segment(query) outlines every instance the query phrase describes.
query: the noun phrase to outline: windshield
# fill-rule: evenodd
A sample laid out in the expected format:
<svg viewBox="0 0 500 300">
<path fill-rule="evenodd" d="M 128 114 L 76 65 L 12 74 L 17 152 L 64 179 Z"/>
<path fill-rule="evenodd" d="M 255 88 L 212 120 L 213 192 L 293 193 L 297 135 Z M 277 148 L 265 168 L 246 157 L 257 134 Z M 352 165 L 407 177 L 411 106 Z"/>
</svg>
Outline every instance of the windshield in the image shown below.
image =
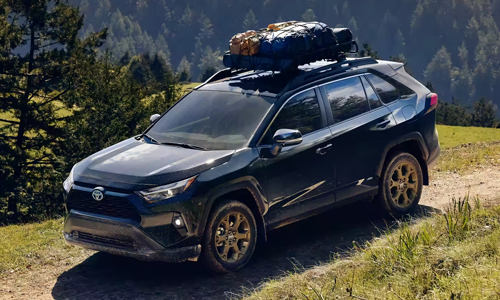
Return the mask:
<svg viewBox="0 0 500 300">
<path fill-rule="evenodd" d="M 274 102 L 273 98 L 240 94 L 211 91 L 193 91 L 168 111 L 147 133 L 152 138 L 161 144 L 179 143 L 192 145 L 212 150 L 236 150 L 245 146 Z"/>
</svg>

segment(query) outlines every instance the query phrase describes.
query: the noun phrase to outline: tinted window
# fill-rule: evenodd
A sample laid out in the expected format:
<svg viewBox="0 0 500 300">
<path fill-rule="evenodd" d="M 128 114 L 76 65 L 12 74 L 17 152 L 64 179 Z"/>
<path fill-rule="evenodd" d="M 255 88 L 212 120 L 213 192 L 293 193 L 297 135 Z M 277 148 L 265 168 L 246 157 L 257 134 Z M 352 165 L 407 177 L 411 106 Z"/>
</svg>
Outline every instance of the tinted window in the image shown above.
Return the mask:
<svg viewBox="0 0 500 300">
<path fill-rule="evenodd" d="M 404 100 L 407 99 L 411 98 L 413 96 L 417 94 L 412 90 L 404 85 L 396 81 L 394 81 L 394 84 L 398 90 L 400 95 L 400 98 Z"/>
<path fill-rule="evenodd" d="M 272 144 L 272 138 L 278 129 L 295 129 L 300 131 L 304 135 L 313 132 L 322 128 L 321 114 L 317 97 L 314 90 L 310 90 L 296 96 L 288 101 L 274 121 L 269 129 L 263 142 L 265 144 Z"/>
<path fill-rule="evenodd" d="M 364 77 L 361 77 L 362 82 L 365 89 L 366 94 L 370 105 L 370 107 L 372 110 L 380 107 L 383 105 L 376 94 L 371 86 L 368 82 Z"/>
<path fill-rule="evenodd" d="M 341 122 L 357 116 L 364 113 L 368 112 L 370 109 L 364 90 L 359 77 L 357 77 L 335 82 L 325 86 L 326 91 L 331 107 L 335 123 Z"/>
<path fill-rule="evenodd" d="M 397 89 L 392 85 L 379 77 L 372 74 L 368 74 L 370 75 L 366 75 L 366 76 L 372 85 L 382 101 L 386 104 L 388 104 L 395 101 L 399 99 L 399 93 Z"/>
<path fill-rule="evenodd" d="M 193 91 L 173 107 L 149 130 L 148 134 L 161 143 L 185 143 L 200 146 L 212 150 L 234 150 L 244 147 L 255 131 L 273 104 L 275 99 L 231 93 L 225 93 L 210 91 Z"/>
</svg>

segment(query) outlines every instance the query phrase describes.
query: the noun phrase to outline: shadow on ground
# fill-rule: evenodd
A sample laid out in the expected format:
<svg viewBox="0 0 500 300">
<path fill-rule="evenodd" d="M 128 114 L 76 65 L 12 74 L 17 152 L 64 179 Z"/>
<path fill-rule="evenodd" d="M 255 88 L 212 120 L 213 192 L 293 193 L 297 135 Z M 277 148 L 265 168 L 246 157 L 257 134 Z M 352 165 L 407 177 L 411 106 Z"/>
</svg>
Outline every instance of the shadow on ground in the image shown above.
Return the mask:
<svg viewBox="0 0 500 300">
<path fill-rule="evenodd" d="M 268 236 L 268 242 L 256 255 L 246 268 L 235 274 L 216 276 L 208 273 L 197 263 L 174 264 L 143 262 L 133 259 L 117 257 L 102 253 L 97 253 L 75 267 L 60 275 L 52 291 L 52 296 L 56 299 L 221 299 L 238 296 L 244 290 L 252 290 L 258 288 L 261 283 L 268 278 L 282 275 L 287 271 L 294 271 L 298 267 L 311 267 L 327 260 L 335 253 L 345 253 L 354 241 L 361 243 L 379 235 L 379 230 L 386 228 L 386 223 L 380 215 L 374 214 L 371 204 L 360 203 L 346 207 L 270 232 Z M 425 215 L 436 209 L 420 205 L 419 215 Z"/>
</svg>

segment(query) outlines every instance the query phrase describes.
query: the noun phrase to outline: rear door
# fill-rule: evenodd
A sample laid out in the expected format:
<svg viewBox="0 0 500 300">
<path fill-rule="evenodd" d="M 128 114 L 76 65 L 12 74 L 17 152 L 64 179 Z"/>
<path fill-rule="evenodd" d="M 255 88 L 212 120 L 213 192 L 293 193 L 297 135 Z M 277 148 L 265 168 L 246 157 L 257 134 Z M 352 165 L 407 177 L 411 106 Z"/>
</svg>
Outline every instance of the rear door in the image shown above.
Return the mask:
<svg viewBox="0 0 500 300">
<path fill-rule="evenodd" d="M 321 91 L 327 101 L 327 115 L 329 119 L 332 135 L 335 171 L 336 191 L 337 201 L 359 198 L 376 193 L 378 188 L 377 168 L 383 156 L 384 149 L 391 139 L 391 130 L 396 124 L 391 112 L 380 100 L 370 85 L 363 76 L 355 76 L 323 85 Z"/>
</svg>

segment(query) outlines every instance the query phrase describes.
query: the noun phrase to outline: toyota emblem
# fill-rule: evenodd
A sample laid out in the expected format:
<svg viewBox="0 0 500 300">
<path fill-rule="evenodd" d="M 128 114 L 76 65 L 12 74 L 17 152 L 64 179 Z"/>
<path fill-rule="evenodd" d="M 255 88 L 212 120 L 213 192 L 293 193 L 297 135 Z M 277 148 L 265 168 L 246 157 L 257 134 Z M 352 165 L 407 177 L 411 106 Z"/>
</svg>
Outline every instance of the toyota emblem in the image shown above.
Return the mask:
<svg viewBox="0 0 500 300">
<path fill-rule="evenodd" d="M 92 195 L 93 199 L 97 201 L 102 201 L 104 197 L 104 188 L 100 187 L 98 187 L 93 190 Z"/>
</svg>

